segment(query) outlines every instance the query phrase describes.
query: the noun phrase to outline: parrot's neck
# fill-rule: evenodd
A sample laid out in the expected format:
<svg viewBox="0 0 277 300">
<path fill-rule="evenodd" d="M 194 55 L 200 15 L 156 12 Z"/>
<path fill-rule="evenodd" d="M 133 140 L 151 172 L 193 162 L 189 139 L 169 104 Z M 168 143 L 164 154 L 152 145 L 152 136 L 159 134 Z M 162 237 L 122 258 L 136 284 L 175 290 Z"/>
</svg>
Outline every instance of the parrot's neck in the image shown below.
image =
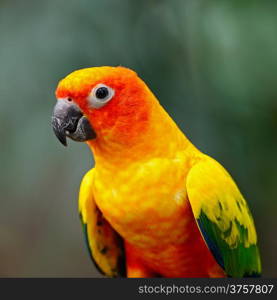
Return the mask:
<svg viewBox="0 0 277 300">
<path fill-rule="evenodd" d="M 87 143 L 92 150 L 97 168 L 114 169 L 123 168 L 134 163 L 141 163 L 156 158 L 174 158 L 178 152 L 193 148 L 195 148 L 163 108 L 162 108 L 158 102 L 152 110 L 148 121 L 148 125 L 143 133 L 139 131 L 135 139 L 130 138 L 125 139 L 123 143 L 118 143 L 117 140 L 98 138 Z"/>
</svg>

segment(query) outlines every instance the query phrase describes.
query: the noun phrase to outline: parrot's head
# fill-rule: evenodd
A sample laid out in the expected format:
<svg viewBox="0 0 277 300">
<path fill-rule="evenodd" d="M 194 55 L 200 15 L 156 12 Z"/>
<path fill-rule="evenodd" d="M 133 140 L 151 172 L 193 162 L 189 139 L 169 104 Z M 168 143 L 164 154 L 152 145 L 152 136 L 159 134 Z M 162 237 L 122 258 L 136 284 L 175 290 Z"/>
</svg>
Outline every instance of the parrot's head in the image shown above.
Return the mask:
<svg viewBox="0 0 277 300">
<path fill-rule="evenodd" d="M 67 145 L 67 137 L 76 141 L 100 144 L 104 144 L 129 145 L 136 142 L 139 137 L 143 136 L 150 124 L 149 119 L 153 105 L 157 100 L 142 80 L 137 75 L 134 71 L 123 67 L 108 67 L 95 67 L 78 70 L 70 74 L 59 82 L 56 92 L 57 102 L 55 106 L 52 118 L 52 126 L 57 137 L 63 145 Z"/>
</svg>

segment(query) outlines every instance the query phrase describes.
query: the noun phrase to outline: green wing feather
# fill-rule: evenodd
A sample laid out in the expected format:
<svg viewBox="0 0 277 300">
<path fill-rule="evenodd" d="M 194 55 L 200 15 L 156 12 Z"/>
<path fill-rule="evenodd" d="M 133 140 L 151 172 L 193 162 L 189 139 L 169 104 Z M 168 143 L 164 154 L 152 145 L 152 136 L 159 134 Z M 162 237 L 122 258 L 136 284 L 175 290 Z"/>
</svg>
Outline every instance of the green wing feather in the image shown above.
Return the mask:
<svg viewBox="0 0 277 300">
<path fill-rule="evenodd" d="M 123 242 L 121 238 L 104 217 L 96 205 L 94 200 L 92 187 L 93 185 L 93 174 L 94 170 L 92 168 L 84 177 L 80 188 L 79 201 L 79 211 L 86 243 L 91 258 L 98 270 L 103 274 L 110 277 L 118 277 L 125 276 L 125 262 Z"/>
<path fill-rule="evenodd" d="M 245 200 L 231 177 L 221 165 L 206 155 L 205 159 L 197 163 L 190 171 L 187 178 L 187 192 L 194 216 L 203 237 L 207 245 L 217 261 L 225 271 L 228 276 L 235 277 L 255 277 L 260 275 L 261 271 L 261 264 L 259 252 L 257 245 L 257 237 L 252 216 Z"/>
</svg>

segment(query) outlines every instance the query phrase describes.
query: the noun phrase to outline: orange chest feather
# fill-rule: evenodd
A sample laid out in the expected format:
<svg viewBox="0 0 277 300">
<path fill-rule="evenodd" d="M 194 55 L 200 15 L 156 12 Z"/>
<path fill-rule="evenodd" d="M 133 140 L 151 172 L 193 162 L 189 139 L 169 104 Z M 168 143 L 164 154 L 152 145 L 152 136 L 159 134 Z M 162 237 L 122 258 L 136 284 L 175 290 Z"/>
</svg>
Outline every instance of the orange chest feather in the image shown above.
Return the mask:
<svg viewBox="0 0 277 300">
<path fill-rule="evenodd" d="M 180 168 L 180 165 L 184 166 L 184 162 L 180 159 L 171 160 L 161 159 L 156 159 L 139 166 L 133 166 L 124 171 L 117 172 L 111 177 L 106 173 L 98 172 L 96 167 L 94 186 L 95 201 L 105 217 L 120 235 L 129 242 L 140 247 L 151 247 L 156 244 L 158 239 L 165 243 L 169 243 L 173 241 L 177 241 L 181 242 L 187 238 L 183 229 L 191 222 L 191 219 L 186 217 L 189 206 L 185 186 L 186 168 Z"/>
<path fill-rule="evenodd" d="M 170 277 L 179 277 L 188 276 L 195 277 L 224 276 L 223 272 L 214 260 L 201 235 L 193 216 L 187 195 L 186 186 L 186 178 L 191 166 L 181 154 L 174 159 L 154 159 L 143 164 L 131 166 L 124 171 L 120 170 L 109 175 L 109 173 L 95 168 L 94 194 L 96 203 L 113 228 L 122 236 L 125 242 L 126 250 L 135 261 L 128 261 L 128 265 L 132 268 L 132 263 L 137 264 L 136 258 L 146 266 L 159 274 Z"/>
</svg>

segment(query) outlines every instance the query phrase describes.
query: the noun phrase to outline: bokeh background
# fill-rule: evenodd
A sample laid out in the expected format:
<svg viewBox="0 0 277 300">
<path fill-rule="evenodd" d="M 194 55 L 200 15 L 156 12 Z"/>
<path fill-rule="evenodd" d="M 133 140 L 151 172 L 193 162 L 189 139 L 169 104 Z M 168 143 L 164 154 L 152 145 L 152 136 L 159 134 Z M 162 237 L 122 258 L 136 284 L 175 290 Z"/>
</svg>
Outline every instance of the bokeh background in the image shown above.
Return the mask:
<svg viewBox="0 0 277 300">
<path fill-rule="evenodd" d="M 79 184 L 83 175 L 93 164 L 93 160 L 85 144 L 70 142 L 69 148 L 63 148 L 54 135 L 49 122 L 55 101 L 54 92 L 58 81 L 71 71 L 84 67 L 104 65 L 122 65 L 135 69 L 158 97 L 163 105 L 190 139 L 201 149 L 218 160 L 229 170 L 247 199 L 255 218 L 262 256 L 264 277 L 277 277 L 277 240 L 276 236 L 277 214 L 277 142 L 276 138 L 277 120 L 277 1 L 189 0 L 142 0 L 138 1 L 116 0 L 25 0 L 0 0 L 0 190 L 0 277 L 95 277 L 100 276 L 90 261 L 85 248 L 77 211 L 77 199 Z"/>
</svg>

